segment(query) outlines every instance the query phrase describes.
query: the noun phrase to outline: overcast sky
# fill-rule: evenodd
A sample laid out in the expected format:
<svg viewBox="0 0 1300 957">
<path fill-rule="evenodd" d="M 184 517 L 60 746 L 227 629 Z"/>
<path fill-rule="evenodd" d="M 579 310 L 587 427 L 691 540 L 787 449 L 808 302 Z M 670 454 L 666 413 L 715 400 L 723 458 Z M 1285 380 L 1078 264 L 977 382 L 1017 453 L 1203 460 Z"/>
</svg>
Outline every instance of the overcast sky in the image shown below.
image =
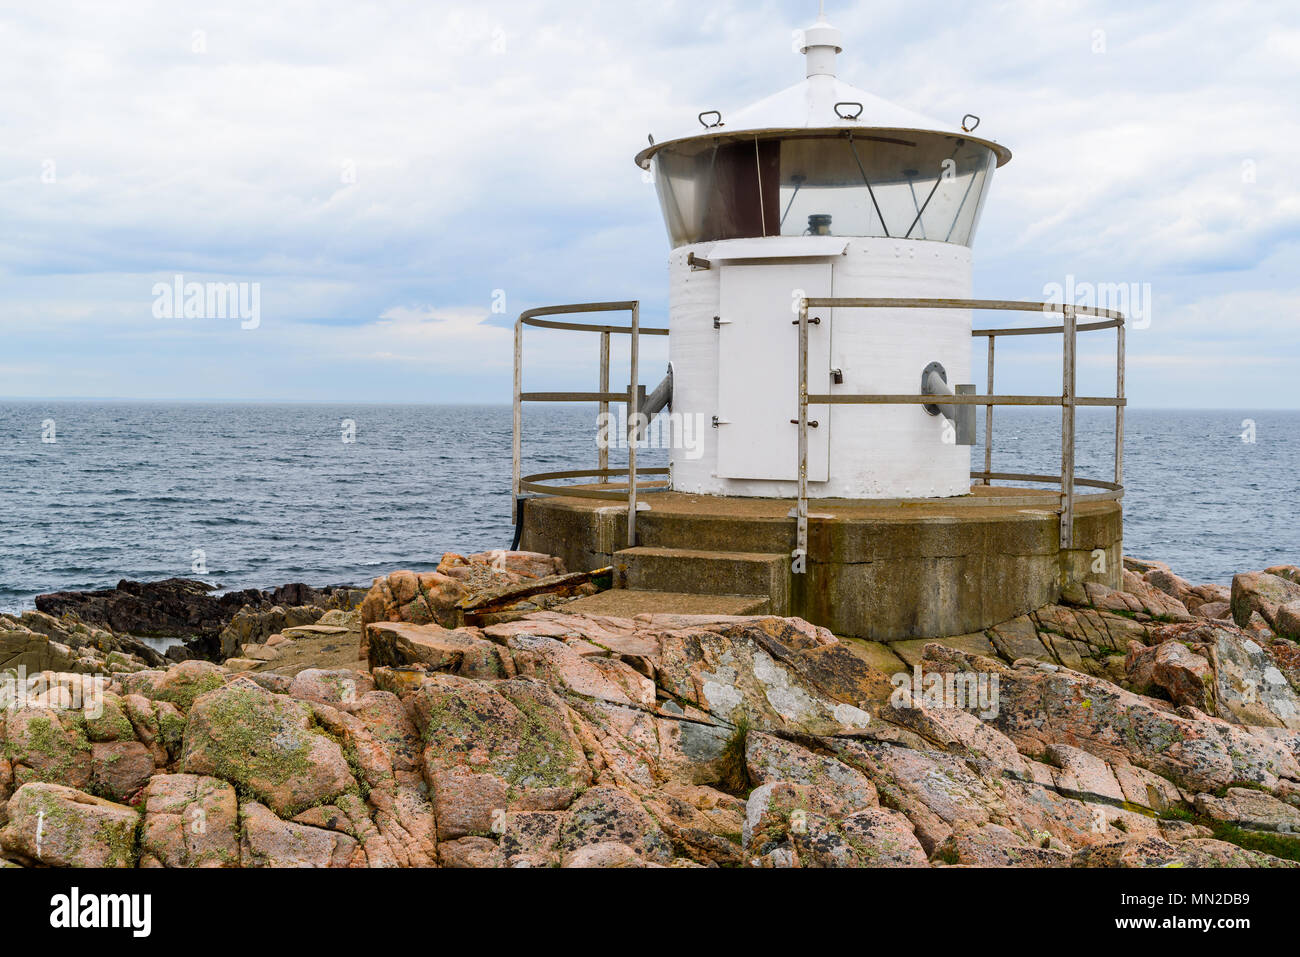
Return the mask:
<svg viewBox="0 0 1300 957">
<path fill-rule="evenodd" d="M 356 2 L 39 2 L 0 11 L 0 395 L 18 397 L 475 402 L 509 402 L 512 316 L 533 305 L 639 297 L 647 323 L 665 319 L 668 245 L 653 192 L 631 160 L 652 132 L 662 139 L 704 109 L 735 110 L 803 78 L 790 34 L 815 19 L 817 2 Z M 844 32 L 842 79 L 955 126 L 966 112 L 982 116 L 981 134 L 1011 147 L 1015 158 L 995 175 L 974 248 L 977 297 L 1042 299 L 1047 283 L 1134 283 L 1150 289 L 1150 327 L 1129 333 L 1129 393 L 1134 406 L 1300 408 L 1300 115 L 1300 3 L 1249 3 L 875 0 L 853 4 L 830 0 L 827 17 Z M 158 317 L 155 284 L 184 280 L 259 283 L 260 325 L 246 330 L 237 319 Z M 535 381 L 588 389 L 593 344 L 529 342 Z M 1059 362 L 1042 344 L 1014 355 L 1002 391 L 1049 387 Z M 1085 381 L 1105 385 L 1113 344 L 1090 352 Z"/>
</svg>

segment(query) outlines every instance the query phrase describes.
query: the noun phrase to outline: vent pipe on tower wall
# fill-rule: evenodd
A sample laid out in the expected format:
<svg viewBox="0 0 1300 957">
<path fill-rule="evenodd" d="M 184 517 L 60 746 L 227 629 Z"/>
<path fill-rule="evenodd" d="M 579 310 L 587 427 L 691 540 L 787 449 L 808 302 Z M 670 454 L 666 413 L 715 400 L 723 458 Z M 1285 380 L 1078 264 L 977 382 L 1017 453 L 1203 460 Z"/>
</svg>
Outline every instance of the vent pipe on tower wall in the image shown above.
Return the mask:
<svg viewBox="0 0 1300 957">
<path fill-rule="evenodd" d="M 664 378 L 654 390 L 638 404 L 640 419 L 634 426 L 636 440 L 640 441 L 645 438 L 650 421 L 653 417 L 665 408 L 671 409 L 673 390 L 673 370 L 670 363 L 667 373 Z"/>
<path fill-rule="evenodd" d="M 941 403 L 922 407 L 932 416 L 941 414 L 952 423 L 955 434 L 954 444 L 964 446 L 974 446 L 976 438 L 975 406 L 965 404 Z M 922 395 L 947 396 L 974 392 L 974 386 L 957 385 L 955 390 L 948 382 L 945 368 L 938 362 L 932 362 L 923 369 L 921 383 Z"/>
</svg>

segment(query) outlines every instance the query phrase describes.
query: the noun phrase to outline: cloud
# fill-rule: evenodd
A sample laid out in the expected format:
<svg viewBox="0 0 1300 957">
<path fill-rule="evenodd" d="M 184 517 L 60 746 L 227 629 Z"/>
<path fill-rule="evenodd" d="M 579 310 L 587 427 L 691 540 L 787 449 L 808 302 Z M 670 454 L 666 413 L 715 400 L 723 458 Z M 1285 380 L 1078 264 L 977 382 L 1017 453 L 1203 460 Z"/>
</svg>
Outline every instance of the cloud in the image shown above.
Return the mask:
<svg viewBox="0 0 1300 957">
<path fill-rule="evenodd" d="M 219 9 L 142 0 L 127 18 L 102 3 L 53 0 L 0 12 L 0 218 L 0 329 L 10 361 L 29 373 L 7 377 L 0 391 L 45 395 L 95 394 L 272 398 L 340 395 L 377 401 L 510 399 L 511 318 L 532 304 L 639 297 L 648 320 L 667 316 L 666 242 L 654 193 L 631 162 L 650 134 L 679 129 L 702 109 L 735 110 L 802 77 L 789 35 L 815 16 L 814 2 L 612 4 L 320 2 L 278 5 L 232 0 Z M 1300 294 L 1300 203 L 1291 164 L 1300 147 L 1290 93 L 1300 86 L 1300 14 L 1286 2 L 1189 10 L 1183 3 L 1005 1 L 968 8 L 942 0 L 830 5 L 830 16 L 845 33 L 844 78 L 909 108 L 953 121 L 968 111 L 982 116 L 981 131 L 1013 148 L 1013 163 L 996 173 L 975 247 L 976 294 L 997 298 L 1039 298 L 1043 285 L 1071 274 L 1097 282 L 1150 282 L 1157 306 L 1149 336 L 1132 335 L 1134 401 L 1236 404 L 1241 384 L 1146 376 L 1155 355 L 1259 355 L 1300 356 L 1296 336 L 1287 334 Z M 254 338 L 208 323 L 159 325 L 149 314 L 151 283 L 179 272 L 196 280 L 260 282 L 265 325 Z M 546 381 L 585 379 L 587 347 L 529 338 L 530 366 Z M 1281 362 L 1259 368 L 1262 391 L 1295 406 Z M 494 290 L 505 291 L 510 313 L 491 314 Z"/>
<path fill-rule="evenodd" d="M 417 363 L 453 368 L 464 364 L 466 355 L 474 355 L 490 362 L 499 357 L 513 334 L 502 327 L 484 324 L 490 316 L 485 312 L 468 309 L 438 310 L 431 307 L 396 306 L 385 311 L 375 322 L 340 332 L 329 338 L 327 349 L 353 351 L 367 358 L 387 362 Z"/>
</svg>

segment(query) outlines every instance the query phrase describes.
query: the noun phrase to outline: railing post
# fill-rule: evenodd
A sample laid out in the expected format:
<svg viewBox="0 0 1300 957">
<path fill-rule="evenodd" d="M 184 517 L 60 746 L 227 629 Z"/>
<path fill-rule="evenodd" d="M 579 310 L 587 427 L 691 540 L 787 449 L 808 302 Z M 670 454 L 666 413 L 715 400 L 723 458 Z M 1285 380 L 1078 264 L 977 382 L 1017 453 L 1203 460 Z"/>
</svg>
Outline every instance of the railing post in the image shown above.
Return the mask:
<svg viewBox="0 0 1300 957">
<path fill-rule="evenodd" d="M 1064 323 L 1062 410 L 1062 487 L 1060 513 L 1060 549 L 1065 550 L 1073 548 L 1074 463 L 1076 376 L 1076 347 L 1077 321 L 1073 305 L 1067 304 L 1063 307 Z"/>
<path fill-rule="evenodd" d="M 598 468 L 603 471 L 609 469 L 609 439 L 613 433 L 609 426 L 608 416 L 610 407 L 608 400 L 602 400 L 599 404 L 598 426 L 603 426 L 606 441 L 600 445 L 598 452 Z M 611 337 L 608 331 L 600 332 L 600 372 L 599 391 L 608 395 L 610 387 L 610 341 Z M 601 476 L 602 482 L 607 476 Z"/>
<path fill-rule="evenodd" d="M 631 377 L 628 401 L 628 536 L 628 548 L 636 547 L 637 480 L 636 467 L 636 449 L 638 432 L 639 406 L 639 301 L 633 303 L 631 311 L 632 317 L 632 325 L 630 351 L 630 373 Z"/>
<path fill-rule="evenodd" d="M 796 550 L 792 570 L 799 575 L 805 572 L 808 550 L 808 503 L 807 499 L 808 421 L 808 300 L 803 298 L 800 305 L 798 324 L 798 497 L 796 509 L 797 531 Z"/>
<path fill-rule="evenodd" d="M 1123 486 L 1124 464 L 1124 448 L 1125 406 L 1119 403 L 1116 407 L 1115 432 L 1114 481 L 1116 485 Z M 1116 397 L 1121 400 L 1125 398 L 1126 356 L 1126 320 L 1122 317 L 1117 328 L 1117 380 Z"/>
<path fill-rule="evenodd" d="M 523 320 L 522 315 L 515 323 L 513 385 L 513 398 L 512 475 L 511 516 L 513 525 L 518 525 L 519 519 L 518 509 L 521 475 L 521 416 Z"/>
<path fill-rule="evenodd" d="M 986 486 L 991 485 L 991 480 L 988 476 L 991 472 L 992 458 L 994 405 L 990 404 L 986 408 L 984 471 L 985 477 L 982 482 Z M 990 396 L 995 395 L 994 382 L 995 360 L 995 336 L 989 335 L 988 339 L 987 362 L 987 389 Z"/>
</svg>

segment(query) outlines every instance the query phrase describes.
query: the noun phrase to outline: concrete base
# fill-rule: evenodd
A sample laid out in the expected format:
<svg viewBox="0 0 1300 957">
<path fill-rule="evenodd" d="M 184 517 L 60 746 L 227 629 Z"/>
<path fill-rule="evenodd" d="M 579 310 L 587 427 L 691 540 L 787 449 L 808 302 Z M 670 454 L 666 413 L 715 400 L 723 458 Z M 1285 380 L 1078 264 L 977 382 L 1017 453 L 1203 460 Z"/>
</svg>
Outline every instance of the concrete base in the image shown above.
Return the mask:
<svg viewBox="0 0 1300 957">
<path fill-rule="evenodd" d="M 638 514 L 638 548 L 626 547 L 626 506 L 579 498 L 551 497 L 529 499 L 524 510 L 521 548 L 562 556 L 570 571 L 616 566 L 616 587 L 658 592 L 768 597 L 772 613 L 802 617 L 842 635 L 887 642 L 975 633 L 1058 600 L 1062 586 L 1068 581 L 1095 581 L 1117 589 L 1122 579 L 1122 509 L 1116 502 L 1084 502 L 1076 504 L 1073 550 L 1059 549 L 1059 518 L 1052 509 L 1059 496 L 1049 491 L 976 486 L 970 499 L 924 499 L 885 503 L 856 500 L 819 500 L 811 504 L 807 574 L 793 575 L 789 568 L 795 533 L 791 500 L 722 497 L 659 491 L 646 496 L 651 508 Z"/>
<path fill-rule="evenodd" d="M 769 600 L 762 596 L 742 596 L 663 592 L 616 588 L 569 602 L 562 607 L 563 612 L 626 618 L 642 614 L 661 614 L 725 616 L 763 615 L 772 613 Z"/>
</svg>

